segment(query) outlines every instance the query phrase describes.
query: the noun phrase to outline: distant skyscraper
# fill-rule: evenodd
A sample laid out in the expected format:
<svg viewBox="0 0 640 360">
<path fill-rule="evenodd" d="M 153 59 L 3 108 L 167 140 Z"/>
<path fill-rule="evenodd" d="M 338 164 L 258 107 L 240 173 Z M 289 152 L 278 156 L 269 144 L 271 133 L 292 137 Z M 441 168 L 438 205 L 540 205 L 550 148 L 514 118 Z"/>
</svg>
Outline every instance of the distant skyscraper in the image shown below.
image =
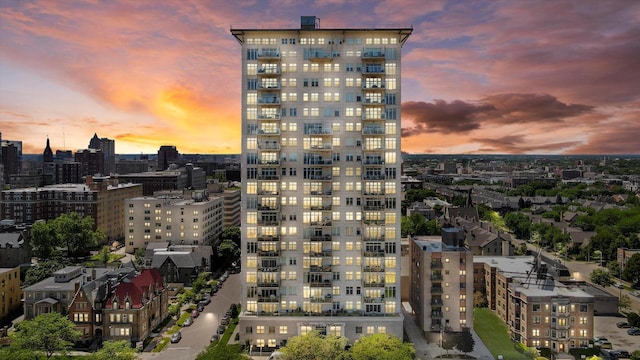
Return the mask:
<svg viewBox="0 0 640 360">
<path fill-rule="evenodd" d="M 81 168 L 82 176 L 101 174 L 105 174 L 104 163 L 104 155 L 101 150 L 97 149 L 84 149 L 82 150 L 78 150 L 75 154 L 75 161 L 81 163 Z"/>
<path fill-rule="evenodd" d="M 242 48 L 242 287 L 241 342 L 250 341 L 253 346 L 271 348 L 281 345 L 290 337 L 315 331 L 349 338 L 352 342 L 365 334 L 386 333 L 403 338 L 403 320 L 400 301 L 400 202 L 401 48 L 412 32 L 412 28 L 319 29 L 316 18 L 304 16 L 299 29 L 231 29 Z"/>
<path fill-rule="evenodd" d="M 158 151 L 158 157 L 157 170 L 165 170 L 174 162 L 179 159 L 179 154 L 175 146 L 163 145 Z"/>
<path fill-rule="evenodd" d="M 53 154 L 53 152 L 50 146 L 50 141 L 48 137 L 47 136 L 46 146 L 43 152 L 43 163 L 53 163 L 54 159 Z"/>
<path fill-rule="evenodd" d="M 99 138 L 95 132 L 94 135 L 91 139 L 89 145 L 88 149 L 97 149 L 101 150 L 104 155 L 104 170 L 105 174 L 109 174 L 115 171 L 115 141 L 111 139 L 105 138 Z"/>
</svg>

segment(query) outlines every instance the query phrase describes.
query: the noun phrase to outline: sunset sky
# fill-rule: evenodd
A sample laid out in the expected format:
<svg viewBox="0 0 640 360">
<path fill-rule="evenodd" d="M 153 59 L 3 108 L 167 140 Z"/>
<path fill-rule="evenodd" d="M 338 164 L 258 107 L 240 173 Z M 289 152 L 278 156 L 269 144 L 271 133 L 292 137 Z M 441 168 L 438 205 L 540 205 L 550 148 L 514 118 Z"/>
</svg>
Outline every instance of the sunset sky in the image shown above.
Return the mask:
<svg viewBox="0 0 640 360">
<path fill-rule="evenodd" d="M 116 140 L 116 153 L 156 153 L 161 144 L 175 145 L 181 153 L 240 153 L 240 48 L 229 28 L 299 28 L 300 15 L 319 16 L 321 28 L 413 27 L 413 33 L 403 48 L 402 150 L 411 153 L 605 154 L 640 154 L 640 1 L 627 0 L 539 1 L 521 0 L 487 1 L 370 0 L 264 1 L 183 0 L 137 1 L 121 0 L 51 1 L 1 0 L 0 5 L 0 131 L 3 139 L 23 141 L 23 153 L 41 153 L 48 135 L 53 149 L 85 149 L 94 133 Z"/>
</svg>

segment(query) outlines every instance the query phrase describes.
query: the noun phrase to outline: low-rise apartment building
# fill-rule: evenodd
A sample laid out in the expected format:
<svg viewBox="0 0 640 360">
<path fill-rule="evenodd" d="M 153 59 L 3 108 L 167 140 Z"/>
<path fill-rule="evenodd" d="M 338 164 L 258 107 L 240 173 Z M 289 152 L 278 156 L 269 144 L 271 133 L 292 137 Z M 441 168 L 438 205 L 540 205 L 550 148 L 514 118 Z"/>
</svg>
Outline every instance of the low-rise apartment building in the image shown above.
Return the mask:
<svg viewBox="0 0 640 360">
<path fill-rule="evenodd" d="M 126 200 L 126 233 L 125 252 L 134 254 L 137 249 L 146 249 L 149 242 L 169 242 L 173 244 L 192 245 L 209 245 L 214 243 L 222 232 L 223 216 L 223 197 L 205 197 L 203 192 L 198 192 L 194 198 L 185 199 L 183 195 L 173 196 L 152 197 L 144 196 Z"/>
<path fill-rule="evenodd" d="M 412 238 L 410 244 L 411 268 L 411 288 L 410 303 L 418 321 L 427 338 L 436 338 L 441 331 L 461 332 L 464 328 L 471 328 L 473 324 L 473 253 L 464 247 L 464 232 L 457 228 L 444 228 L 442 236 L 417 236 Z"/>
<path fill-rule="evenodd" d="M 503 257 L 487 256 L 475 256 L 474 261 L 474 289 L 486 294 L 488 305 L 507 326 L 512 339 L 531 347 L 546 347 L 555 352 L 568 352 L 571 347 L 587 346 L 589 340 L 593 338 L 593 320 L 595 303 L 594 296 L 575 285 L 558 281 L 563 279 L 564 273 L 541 261 L 538 257 L 526 256 L 507 256 Z"/>
</svg>

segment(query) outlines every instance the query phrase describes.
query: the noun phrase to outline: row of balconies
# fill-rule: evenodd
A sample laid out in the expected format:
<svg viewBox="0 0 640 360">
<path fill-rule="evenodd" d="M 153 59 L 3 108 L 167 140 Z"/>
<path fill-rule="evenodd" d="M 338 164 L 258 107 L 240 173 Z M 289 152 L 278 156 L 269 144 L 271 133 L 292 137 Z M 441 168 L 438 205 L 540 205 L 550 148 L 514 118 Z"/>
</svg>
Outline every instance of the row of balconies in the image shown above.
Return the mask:
<svg viewBox="0 0 640 360">
<path fill-rule="evenodd" d="M 309 49 L 308 55 L 310 59 L 325 59 L 339 56 L 339 52 L 333 49 L 332 43 L 326 47 Z M 386 57 L 386 53 L 384 49 L 376 48 L 364 48 L 361 53 L 361 59 L 366 61 L 371 60 L 384 60 Z M 257 50 L 257 60 L 279 59 L 281 58 L 281 54 L 278 48 L 266 48 Z"/>
</svg>

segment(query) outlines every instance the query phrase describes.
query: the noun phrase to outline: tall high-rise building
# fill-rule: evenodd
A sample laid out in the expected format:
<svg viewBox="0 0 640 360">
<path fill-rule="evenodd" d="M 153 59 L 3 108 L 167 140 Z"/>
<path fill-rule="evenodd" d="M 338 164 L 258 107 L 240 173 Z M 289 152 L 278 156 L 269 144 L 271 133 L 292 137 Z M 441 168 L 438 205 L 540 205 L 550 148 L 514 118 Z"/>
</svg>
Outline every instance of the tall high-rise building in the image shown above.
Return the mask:
<svg viewBox="0 0 640 360">
<path fill-rule="evenodd" d="M 107 138 L 99 138 L 95 132 L 94 135 L 90 140 L 88 148 L 91 149 L 101 150 L 104 155 L 104 171 L 107 175 L 115 171 L 115 140 Z"/>
<path fill-rule="evenodd" d="M 157 170 L 167 170 L 171 164 L 179 158 L 179 152 L 175 146 L 167 145 L 162 145 L 158 151 L 157 166 Z"/>
<path fill-rule="evenodd" d="M 347 28 L 321 29 L 315 16 L 303 16 L 300 29 L 232 29 L 231 33 L 242 46 L 242 268 L 243 273 L 242 312 L 240 319 L 240 339 L 260 348 L 272 348 L 282 345 L 290 337 L 314 331 L 348 337 L 352 342 L 364 334 L 389 333 L 402 338 L 403 326 L 400 298 L 400 164 L 401 48 L 412 32 L 412 28 Z"/>
</svg>

